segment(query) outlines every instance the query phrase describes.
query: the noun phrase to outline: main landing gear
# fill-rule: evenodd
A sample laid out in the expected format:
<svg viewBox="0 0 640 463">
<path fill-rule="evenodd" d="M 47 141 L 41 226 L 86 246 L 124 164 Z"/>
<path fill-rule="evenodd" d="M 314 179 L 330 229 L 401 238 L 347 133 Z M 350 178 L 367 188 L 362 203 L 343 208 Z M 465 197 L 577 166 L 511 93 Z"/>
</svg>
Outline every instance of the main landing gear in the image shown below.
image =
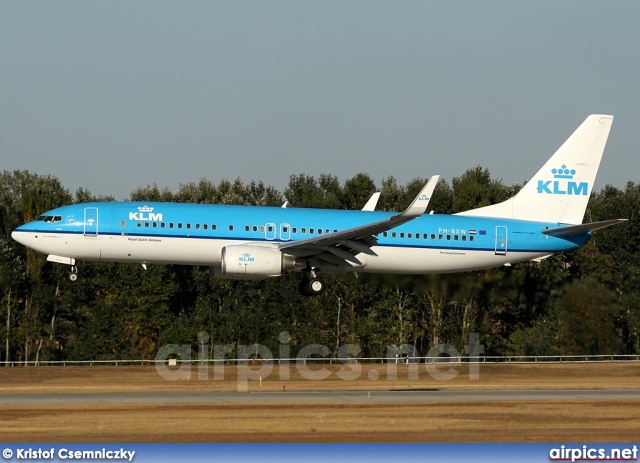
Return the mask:
<svg viewBox="0 0 640 463">
<path fill-rule="evenodd" d="M 69 277 L 70 281 L 75 282 L 78 278 L 78 273 L 77 275 L 78 270 L 76 266 L 74 265 L 71 266 L 71 272 L 70 270 Z"/>
<path fill-rule="evenodd" d="M 307 296 L 317 296 L 321 294 L 325 291 L 326 287 L 324 280 L 319 277 L 313 272 L 309 272 L 304 274 L 305 275 L 299 285 L 299 290 L 302 295 Z"/>
</svg>

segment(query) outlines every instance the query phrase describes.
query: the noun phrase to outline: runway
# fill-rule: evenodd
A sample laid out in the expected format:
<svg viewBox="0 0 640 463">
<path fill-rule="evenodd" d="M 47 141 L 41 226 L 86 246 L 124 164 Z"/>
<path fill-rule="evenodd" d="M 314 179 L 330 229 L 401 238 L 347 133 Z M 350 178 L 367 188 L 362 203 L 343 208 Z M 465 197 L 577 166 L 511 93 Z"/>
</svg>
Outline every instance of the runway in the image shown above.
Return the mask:
<svg viewBox="0 0 640 463">
<path fill-rule="evenodd" d="M 395 403 L 399 404 L 503 402 L 514 401 L 573 401 L 640 400 L 640 389 L 574 390 L 437 390 L 378 391 L 320 392 L 254 392 L 248 393 L 226 392 L 178 392 L 174 393 L 158 392 L 91 393 L 81 394 L 0 394 L 0 405 L 71 405 L 94 404 L 237 404 L 278 403 L 285 404 L 308 403 L 375 403 L 382 404 Z"/>
</svg>

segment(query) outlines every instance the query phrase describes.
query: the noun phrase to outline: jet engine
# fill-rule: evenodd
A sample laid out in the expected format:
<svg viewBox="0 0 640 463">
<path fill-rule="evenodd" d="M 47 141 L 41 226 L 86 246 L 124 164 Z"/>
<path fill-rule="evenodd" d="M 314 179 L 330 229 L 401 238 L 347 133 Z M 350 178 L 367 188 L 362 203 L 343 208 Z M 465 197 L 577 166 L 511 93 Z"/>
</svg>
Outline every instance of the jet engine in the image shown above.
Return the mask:
<svg viewBox="0 0 640 463">
<path fill-rule="evenodd" d="M 248 245 L 231 245 L 223 247 L 221 258 L 221 273 L 225 275 L 254 276 L 275 276 L 280 275 L 286 271 L 296 269 L 296 260 L 293 256 L 284 254 L 279 250 L 263 247 Z"/>
</svg>

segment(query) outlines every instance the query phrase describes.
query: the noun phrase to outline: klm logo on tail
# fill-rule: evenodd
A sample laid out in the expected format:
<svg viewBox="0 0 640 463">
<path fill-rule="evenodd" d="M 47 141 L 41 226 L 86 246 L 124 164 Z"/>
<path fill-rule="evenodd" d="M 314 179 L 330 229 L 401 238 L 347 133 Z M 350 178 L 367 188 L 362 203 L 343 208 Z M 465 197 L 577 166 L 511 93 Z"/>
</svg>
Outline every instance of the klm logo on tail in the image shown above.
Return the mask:
<svg viewBox="0 0 640 463">
<path fill-rule="evenodd" d="M 576 173 L 576 169 L 569 169 L 563 164 L 560 169 L 553 168 L 551 171 L 556 180 L 547 180 L 549 181 L 538 180 L 537 191 L 540 194 L 569 195 L 588 195 L 588 182 L 578 182 L 570 181 Z"/>
</svg>

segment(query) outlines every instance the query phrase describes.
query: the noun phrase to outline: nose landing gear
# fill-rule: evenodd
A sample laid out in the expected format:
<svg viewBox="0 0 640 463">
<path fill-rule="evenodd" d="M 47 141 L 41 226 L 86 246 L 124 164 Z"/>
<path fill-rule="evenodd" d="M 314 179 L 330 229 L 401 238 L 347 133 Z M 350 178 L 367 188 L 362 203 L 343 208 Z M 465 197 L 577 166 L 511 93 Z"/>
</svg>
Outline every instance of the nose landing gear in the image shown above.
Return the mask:
<svg viewBox="0 0 640 463">
<path fill-rule="evenodd" d="M 77 273 L 78 271 L 76 266 L 74 264 L 72 267 L 71 265 L 71 270 L 69 274 L 69 280 L 73 282 L 74 282 L 78 279 L 78 275 Z"/>
</svg>

